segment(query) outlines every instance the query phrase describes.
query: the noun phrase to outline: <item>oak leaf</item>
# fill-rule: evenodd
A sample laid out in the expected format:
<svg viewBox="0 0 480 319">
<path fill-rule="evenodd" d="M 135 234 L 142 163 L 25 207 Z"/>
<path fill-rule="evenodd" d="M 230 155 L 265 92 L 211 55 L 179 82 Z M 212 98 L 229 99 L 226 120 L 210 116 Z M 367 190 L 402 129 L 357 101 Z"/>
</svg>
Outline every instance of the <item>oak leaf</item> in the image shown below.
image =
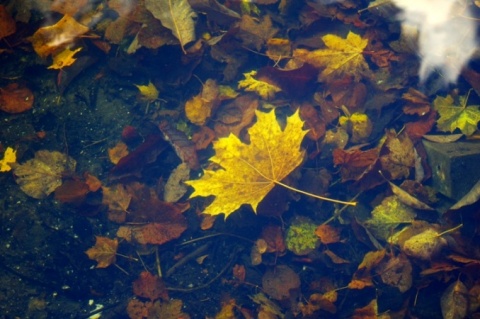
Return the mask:
<svg viewBox="0 0 480 319">
<path fill-rule="evenodd" d="M 16 150 L 10 147 L 6 147 L 8 148 L 6 149 L 2 160 L 0 160 L 0 172 L 6 172 L 11 170 L 13 168 L 9 165 L 16 162 Z"/>
<path fill-rule="evenodd" d="M 96 236 L 96 241 L 94 246 L 90 248 L 85 252 L 90 259 L 97 261 L 97 268 L 105 268 L 116 262 L 116 254 L 118 247 L 118 239 L 111 239 L 107 237 Z"/>
<path fill-rule="evenodd" d="M 477 129 L 477 125 L 480 120 L 480 111 L 478 105 L 473 105 L 467 106 L 468 95 L 459 97 L 459 104 L 456 103 L 451 95 L 447 95 L 447 97 L 437 96 L 433 103 L 434 107 L 438 112 L 440 116 L 437 122 L 438 129 L 445 132 L 452 132 L 458 128 L 464 134 L 468 136 L 472 135 Z"/>
<path fill-rule="evenodd" d="M 245 79 L 238 82 L 238 89 L 244 89 L 249 92 L 255 92 L 265 100 L 272 99 L 275 95 L 277 93 L 281 91 L 281 88 L 277 87 L 277 86 L 254 78 L 258 71 L 253 70 L 252 72 L 244 73 Z"/>
<path fill-rule="evenodd" d="M 287 119 L 286 127 L 283 131 L 277 121 L 274 112 L 266 113 L 256 111 L 257 121 L 249 130 L 250 138 L 250 144 L 245 144 L 236 136 L 232 134 L 225 138 L 221 138 L 213 144 L 215 155 L 209 160 L 222 167 L 216 170 L 206 169 L 201 179 L 185 182 L 196 189 L 191 197 L 215 195 L 215 199 L 203 212 L 212 215 L 225 214 L 226 218 L 243 204 L 249 204 L 255 212 L 260 201 L 269 193 L 271 189 L 300 165 L 304 157 L 304 151 L 299 147 L 307 131 L 302 129 L 304 123 L 300 118 L 298 111 Z"/>
<path fill-rule="evenodd" d="M 322 37 L 322 39 L 327 48 L 313 51 L 309 51 L 305 49 L 296 49 L 293 54 L 294 58 L 314 65 L 315 67 L 324 68 L 319 77 L 319 79 L 323 81 L 344 76 L 353 76 L 357 82 L 360 80 L 361 76 L 369 72 L 369 67 L 363 56 L 363 52 L 368 43 L 368 39 L 364 39 L 357 34 L 350 31 L 345 39 L 333 34 L 328 34 Z"/>
</svg>

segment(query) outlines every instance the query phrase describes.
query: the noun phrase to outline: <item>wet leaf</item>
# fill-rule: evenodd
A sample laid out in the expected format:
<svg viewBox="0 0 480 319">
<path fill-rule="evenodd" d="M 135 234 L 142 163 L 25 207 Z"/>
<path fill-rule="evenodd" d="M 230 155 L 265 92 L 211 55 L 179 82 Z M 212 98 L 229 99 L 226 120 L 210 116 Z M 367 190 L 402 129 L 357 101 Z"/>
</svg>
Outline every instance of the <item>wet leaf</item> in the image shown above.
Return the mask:
<svg viewBox="0 0 480 319">
<path fill-rule="evenodd" d="M 94 246 L 90 248 L 85 252 L 90 259 L 97 261 L 97 268 L 105 268 L 116 262 L 116 254 L 118 247 L 118 239 L 111 239 L 107 237 L 96 236 L 96 241 Z"/>
<path fill-rule="evenodd" d="M 60 186 L 55 189 L 55 199 L 63 203 L 67 203 L 80 204 L 84 200 L 86 196 L 90 191 L 88 185 L 84 181 L 76 179 L 66 179 Z"/>
<path fill-rule="evenodd" d="M 459 280 L 451 283 L 442 295 L 440 304 L 441 306 L 442 314 L 444 319 L 459 319 L 466 318 L 469 308 L 468 291 L 465 285 Z"/>
<path fill-rule="evenodd" d="M 109 219 L 116 222 L 124 222 L 126 217 L 126 213 L 131 201 L 132 196 L 128 193 L 124 185 L 120 184 L 115 184 L 110 187 L 102 186 L 103 194 L 102 204 L 108 205 L 109 209 L 108 208 Z"/>
<path fill-rule="evenodd" d="M 52 65 L 47 68 L 49 69 L 61 69 L 68 66 L 72 65 L 76 60 L 73 56 L 78 52 L 82 50 L 82 46 L 72 51 L 68 48 L 66 48 L 58 54 L 54 55 L 53 59 L 53 63 Z"/>
<path fill-rule="evenodd" d="M 300 278 L 292 269 L 287 266 L 283 265 L 279 265 L 273 269 L 269 269 L 263 276 L 262 281 L 262 285 L 263 291 L 267 294 L 272 298 L 276 300 L 287 300 L 292 297 L 293 293 L 294 295 L 300 287 Z"/>
<path fill-rule="evenodd" d="M 380 275 L 383 283 L 397 288 L 402 294 L 408 290 L 412 287 L 413 278 L 412 277 L 412 266 L 408 258 L 403 254 L 398 255 L 400 256 L 395 256 L 388 258 L 385 262 L 385 260 L 376 268 L 376 272 Z"/>
<path fill-rule="evenodd" d="M 376 161 L 378 157 L 378 149 L 371 149 L 366 151 L 362 151 L 358 149 L 354 149 L 346 151 L 338 148 L 333 151 L 333 160 L 334 164 L 341 167 L 340 171 L 342 176 L 342 181 L 353 180 L 357 181 L 364 175 L 367 170 L 369 170 Z"/>
<path fill-rule="evenodd" d="M 402 95 L 402 99 L 406 101 L 406 103 L 403 107 L 403 111 L 405 114 L 414 115 L 414 114 L 422 116 L 430 112 L 431 106 L 430 108 L 430 103 L 427 96 L 420 92 L 410 87 L 408 91 Z"/>
<path fill-rule="evenodd" d="M 468 95 L 459 97 L 459 104 L 456 103 L 451 95 L 447 95 L 446 97 L 437 96 L 433 103 L 434 108 L 438 111 L 440 117 L 437 122 L 437 126 L 439 130 L 447 132 L 452 132 L 458 129 L 464 134 L 468 136 L 472 135 L 477 129 L 477 125 L 480 120 L 480 111 L 478 105 L 471 105 L 467 106 Z"/>
<path fill-rule="evenodd" d="M 243 129 L 252 123 L 255 116 L 255 111 L 257 110 L 259 103 L 258 98 L 252 95 L 242 95 L 231 102 L 221 107 L 218 111 L 216 116 L 214 129 L 217 137 L 225 137 L 232 133 L 239 137 Z"/>
<path fill-rule="evenodd" d="M 244 73 L 245 79 L 238 82 L 238 88 L 250 92 L 254 92 L 264 99 L 267 100 L 274 98 L 276 93 L 281 92 L 280 88 L 272 84 L 262 81 L 253 78 L 257 75 L 257 71 L 253 70 L 252 72 Z"/>
<path fill-rule="evenodd" d="M 56 51 L 60 48 L 64 48 L 68 44 L 72 42 L 78 37 L 89 31 L 89 28 L 82 24 L 77 22 L 75 19 L 68 15 L 64 15 L 56 24 L 40 28 L 34 33 L 30 40 L 36 53 L 42 58 L 45 58 Z"/>
<path fill-rule="evenodd" d="M 344 128 L 347 132 L 351 134 L 351 142 L 356 143 L 366 142 L 372 131 L 373 127 L 371 122 L 367 115 L 362 113 L 354 113 L 348 116 L 340 116 L 339 121 L 339 125 Z"/>
<path fill-rule="evenodd" d="M 364 74 L 368 73 L 369 69 L 368 65 L 364 59 L 363 52 L 368 43 L 368 39 L 363 39 L 358 35 L 350 31 L 345 40 L 336 35 L 331 34 L 321 37 L 327 48 L 310 51 L 303 49 L 296 49 L 293 54 L 294 58 L 311 64 L 316 67 L 325 69 L 321 73 L 319 78 L 323 81 L 344 76 L 353 76 L 358 82 Z"/>
<path fill-rule="evenodd" d="M 185 54 L 185 45 L 195 40 L 195 21 L 196 15 L 187 0 L 145 0 L 145 7 L 152 13 L 154 17 L 161 21 L 163 26 L 171 30 L 173 34 L 179 41 L 181 46 Z"/>
<path fill-rule="evenodd" d="M 118 164 L 118 163 L 121 159 L 129 154 L 128 148 L 126 144 L 124 142 L 120 141 L 113 147 L 108 149 L 108 154 L 110 162 L 114 164 Z"/>
<path fill-rule="evenodd" d="M 478 181 L 467 194 L 462 197 L 459 201 L 452 206 L 449 210 L 457 210 L 465 206 L 467 206 L 476 203 L 480 198 L 480 181 Z"/>
<path fill-rule="evenodd" d="M 324 225 L 320 225 L 316 228 L 315 233 L 320 239 L 323 245 L 324 244 L 329 244 L 336 243 L 340 241 L 340 231 L 336 228 L 326 224 Z"/>
<path fill-rule="evenodd" d="M 63 14 L 67 14 L 71 16 L 73 16 L 77 13 L 82 9 L 85 9 L 88 3 L 88 0 L 54 0 L 49 8 L 53 11 Z"/>
<path fill-rule="evenodd" d="M 371 218 L 365 222 L 368 229 L 379 239 L 386 240 L 389 236 L 395 232 L 395 230 L 399 225 L 411 223 L 414 219 L 416 215 L 413 209 L 405 205 L 395 196 L 389 196 L 384 199 L 381 204 L 374 208 L 371 214 Z"/>
<path fill-rule="evenodd" d="M 181 163 L 172 171 L 165 185 L 163 198 L 167 202 L 173 203 L 178 201 L 187 191 L 187 186 L 183 183 L 190 178 L 190 169 L 187 164 Z"/>
<path fill-rule="evenodd" d="M 287 119 L 286 128 L 282 131 L 276 119 L 275 112 L 265 113 L 257 112 L 257 122 L 249 129 L 250 139 L 250 144 L 244 144 L 239 138 L 232 134 L 225 138 L 221 138 L 214 143 L 215 154 L 210 160 L 214 163 L 221 165 L 222 169 L 214 170 L 205 170 L 201 179 L 185 182 L 196 189 L 191 197 L 216 195 L 215 199 L 203 212 L 212 215 L 225 214 L 226 218 L 243 204 L 249 204 L 255 212 L 258 205 L 274 186 L 277 181 L 281 181 L 303 161 L 304 153 L 299 146 L 307 132 L 302 129 L 303 124 L 297 112 Z"/>
<path fill-rule="evenodd" d="M 369 304 L 364 307 L 355 309 L 355 310 L 352 316 L 352 319 L 377 319 L 378 317 L 378 310 L 377 299 L 373 299 Z"/>
<path fill-rule="evenodd" d="M 447 246 L 447 241 L 441 237 L 439 232 L 432 228 L 428 228 L 423 231 L 407 239 L 401 246 L 402 251 L 409 256 L 423 260 L 430 260 L 441 251 L 441 249 Z"/>
<path fill-rule="evenodd" d="M 188 119 L 193 123 L 197 125 L 204 125 L 207 119 L 209 119 L 212 113 L 218 105 L 220 101 L 218 98 L 220 92 L 216 82 L 212 79 L 208 79 L 205 83 L 202 88 L 202 92 L 188 100 L 185 104 L 185 114 Z"/>
<path fill-rule="evenodd" d="M 245 282 L 245 278 L 246 274 L 245 266 L 243 265 L 236 264 L 233 268 L 233 270 L 232 270 L 234 278 L 238 280 L 238 281 L 242 283 Z"/>
<path fill-rule="evenodd" d="M 9 165 L 15 163 L 16 163 L 16 150 L 8 146 L 4 153 L 3 157 L 0 161 L 0 172 L 6 172 L 11 170 L 13 168 Z"/>
<path fill-rule="evenodd" d="M 255 50 L 260 51 L 266 42 L 268 40 L 275 36 L 278 31 L 279 30 L 273 27 L 271 19 L 269 15 L 266 15 L 260 19 L 256 19 L 248 15 L 243 15 L 241 20 L 239 24 L 239 31 L 237 35 L 242 41 L 245 46 Z"/>
<path fill-rule="evenodd" d="M 382 168 L 382 173 L 388 173 L 390 179 L 408 178 L 410 171 L 415 165 L 415 155 L 413 143 L 409 137 L 406 134 L 402 133 L 398 135 L 391 131 L 386 133 L 386 139 L 380 150 L 380 161 Z"/>
<path fill-rule="evenodd" d="M 16 31 L 16 25 L 15 21 L 10 15 L 6 9 L 4 5 L 0 5 L 0 39 L 2 39 L 6 37 L 15 33 Z"/>
<path fill-rule="evenodd" d="M 183 302 L 178 299 L 173 299 L 166 301 L 156 301 L 150 306 L 148 310 L 148 314 L 147 318 L 175 319 L 190 319 L 190 316 L 187 314 L 182 312 L 183 306 Z"/>
<path fill-rule="evenodd" d="M 75 171 L 76 161 L 70 157 L 62 153 L 55 151 L 40 150 L 35 153 L 35 157 L 22 164 L 15 166 L 14 173 L 17 177 L 16 182 L 25 193 L 30 196 L 37 199 L 41 199 L 47 196 L 62 184 L 62 173 L 68 170 Z"/>
<path fill-rule="evenodd" d="M 159 299 L 168 300 L 168 292 L 163 281 L 158 276 L 154 275 L 147 271 L 142 271 L 137 279 L 133 283 L 133 291 L 136 296 L 148 299 L 152 301 Z"/>
<path fill-rule="evenodd" d="M 409 206 L 410 207 L 418 209 L 427 210 L 434 210 L 433 208 L 428 205 L 424 203 L 407 192 L 400 187 L 390 182 L 389 183 L 390 187 L 392 191 L 402 203 Z"/>
<path fill-rule="evenodd" d="M 17 83 L 11 83 L 5 87 L 0 88 L 0 110 L 5 112 L 14 114 L 24 112 L 31 109 L 33 105 L 34 101 L 34 96 L 31 90 L 24 86 Z"/>
<path fill-rule="evenodd" d="M 190 169 L 195 170 L 200 168 L 198 157 L 196 151 L 195 146 L 191 140 L 187 137 L 185 133 L 175 128 L 176 127 L 167 121 L 162 121 L 158 126 L 160 130 L 163 134 L 165 139 L 169 142 L 174 149 L 176 153 L 183 163 L 187 164 Z"/>
<path fill-rule="evenodd" d="M 140 99 L 148 102 L 151 103 L 158 99 L 159 93 L 158 89 L 155 86 L 152 82 L 149 82 L 148 85 L 135 85 L 138 89 L 140 92 Z"/>
<path fill-rule="evenodd" d="M 229 299 L 229 300 L 222 302 L 221 308 L 219 312 L 215 315 L 215 319 L 236 319 L 237 317 L 235 314 L 235 308 L 238 307 L 236 304 L 234 299 Z"/>
</svg>

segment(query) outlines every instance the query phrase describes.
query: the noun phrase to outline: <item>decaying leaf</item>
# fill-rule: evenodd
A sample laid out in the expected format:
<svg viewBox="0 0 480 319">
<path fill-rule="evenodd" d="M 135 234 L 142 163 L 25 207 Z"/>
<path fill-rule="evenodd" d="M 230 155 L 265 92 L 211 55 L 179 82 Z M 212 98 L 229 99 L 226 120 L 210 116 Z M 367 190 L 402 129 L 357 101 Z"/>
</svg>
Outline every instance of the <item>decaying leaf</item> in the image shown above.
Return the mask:
<svg viewBox="0 0 480 319">
<path fill-rule="evenodd" d="M 190 169 L 187 164 L 181 163 L 173 170 L 168 179 L 165 185 L 164 193 L 163 197 L 166 202 L 174 203 L 178 201 L 187 191 L 187 186 L 183 183 L 190 178 Z"/>
<path fill-rule="evenodd" d="M 373 286 L 372 277 L 372 272 L 375 267 L 381 263 L 385 256 L 386 252 L 384 249 L 376 251 L 371 251 L 366 254 L 365 255 L 361 263 L 358 267 L 351 281 L 348 286 L 351 289 L 362 289 L 368 286 Z"/>
<path fill-rule="evenodd" d="M 259 51 L 266 42 L 268 40 L 272 38 L 278 31 L 278 29 L 273 28 L 272 22 L 270 16 L 266 15 L 259 20 L 254 18 L 249 15 L 243 15 L 241 20 L 239 24 L 239 32 L 237 36 L 242 40 L 244 45 L 252 49 Z"/>
<path fill-rule="evenodd" d="M 466 287 L 460 280 L 456 280 L 456 281 L 449 285 L 442 295 L 440 304 L 441 306 L 442 314 L 444 319 L 459 319 L 466 318 L 469 308 L 469 296 L 468 291 Z"/>
<path fill-rule="evenodd" d="M 111 163 L 116 164 L 121 160 L 119 159 L 121 159 L 129 154 L 128 147 L 124 142 L 120 141 L 113 147 L 108 149 L 108 155 Z"/>
<path fill-rule="evenodd" d="M 75 171 L 76 161 L 70 157 L 62 153 L 55 151 L 40 150 L 35 153 L 35 157 L 22 164 L 18 165 L 14 170 L 14 174 L 17 176 L 16 181 L 27 195 L 37 199 L 41 199 L 47 196 L 62 184 L 62 173 L 66 170 Z"/>
<path fill-rule="evenodd" d="M 4 5 L 0 5 L 0 39 L 2 39 L 16 32 L 16 25 L 15 21 L 10 15 L 6 9 Z"/>
<path fill-rule="evenodd" d="M 225 138 L 221 138 L 214 143 L 215 154 L 210 160 L 222 167 L 217 170 L 205 170 L 201 179 L 185 182 L 196 189 L 191 197 L 216 195 L 215 200 L 205 209 L 204 213 L 216 215 L 224 213 L 226 218 L 243 204 L 249 204 L 255 212 L 258 205 L 276 184 L 283 179 L 303 161 L 304 152 L 299 147 L 307 131 L 302 129 L 303 123 L 299 116 L 298 111 L 287 119 L 286 128 L 282 131 L 275 117 L 275 112 L 265 113 L 257 112 L 257 122 L 249 129 L 250 139 L 250 144 L 244 144 L 239 138 L 232 134 Z"/>
<path fill-rule="evenodd" d="M 116 222 L 124 222 L 126 217 L 126 213 L 131 201 L 132 196 L 128 193 L 124 185 L 120 184 L 115 184 L 110 187 L 102 186 L 103 194 L 102 202 L 104 205 L 108 205 L 109 208 L 108 213 L 109 219 Z"/>
<path fill-rule="evenodd" d="M 204 125 L 207 119 L 209 118 L 216 107 L 219 103 L 221 101 L 217 99 L 220 93 L 219 89 L 216 82 L 212 79 L 208 79 L 203 86 L 201 93 L 193 97 L 185 103 L 185 114 L 189 120 L 193 123 L 197 125 Z"/>
<path fill-rule="evenodd" d="M 133 282 L 133 291 L 136 296 L 148 299 L 152 301 L 159 299 L 168 300 L 168 293 L 164 283 L 158 276 L 154 275 L 147 271 L 142 271 L 139 276 L 138 279 Z"/>
<path fill-rule="evenodd" d="M 338 148 L 333 151 L 333 160 L 334 164 L 340 166 L 340 170 L 342 177 L 342 181 L 354 180 L 358 181 L 365 173 L 376 161 L 378 157 L 378 149 L 371 149 L 366 151 L 362 151 L 358 149 L 354 149 L 346 151 Z"/>
<path fill-rule="evenodd" d="M 31 90 L 25 86 L 17 83 L 11 83 L 5 87 L 0 88 L 0 110 L 5 112 L 14 114 L 24 112 L 31 109 L 33 105 L 34 101 L 34 96 Z"/>
<path fill-rule="evenodd" d="M 386 260 L 383 260 L 380 264 L 376 269 L 377 274 L 379 274 L 381 278 L 383 283 L 397 288 L 402 294 L 408 290 L 412 287 L 413 278 L 412 277 L 412 266 L 408 258 L 403 254 L 399 254 L 401 255 L 391 257 Z"/>
<path fill-rule="evenodd" d="M 445 97 L 437 96 L 433 103 L 434 108 L 438 111 L 440 117 L 437 122 L 437 126 L 441 131 L 452 132 L 458 129 L 464 134 L 468 136 L 472 135 L 477 129 L 477 125 L 480 120 L 480 111 L 478 105 L 471 105 L 467 106 L 468 96 L 460 96 L 458 105 L 450 94 Z"/>
<path fill-rule="evenodd" d="M 366 225 L 373 234 L 379 239 L 385 240 L 394 233 L 396 228 L 401 224 L 408 224 L 412 222 L 416 215 L 413 209 L 405 205 L 395 196 L 385 197 L 382 203 L 374 208 L 371 214 L 371 218 L 365 222 Z"/>
<path fill-rule="evenodd" d="M 145 7 L 152 13 L 154 17 L 161 21 L 163 26 L 171 30 L 173 34 L 179 41 L 183 51 L 185 45 L 195 40 L 195 24 L 194 20 L 196 15 L 187 0 L 145 0 Z"/>
<path fill-rule="evenodd" d="M 13 168 L 9 165 L 15 163 L 16 163 L 16 150 L 8 146 L 4 153 L 3 157 L 0 161 L 0 172 L 6 172 L 11 170 Z"/>
<path fill-rule="evenodd" d="M 262 279 L 262 285 L 263 291 L 267 294 L 272 298 L 276 300 L 288 300 L 292 295 L 296 293 L 300 286 L 300 278 L 292 269 L 287 266 L 283 265 L 279 265 L 273 269 L 269 269 L 264 275 Z"/>
<path fill-rule="evenodd" d="M 401 246 L 402 250 L 409 256 L 423 260 L 430 260 L 441 251 L 441 249 L 447 246 L 447 242 L 445 238 L 441 237 L 439 232 L 433 228 L 429 227 L 423 231 L 407 239 Z"/>
<path fill-rule="evenodd" d="M 245 79 L 238 82 L 238 89 L 244 89 L 249 92 L 254 92 L 266 100 L 272 99 L 276 94 L 282 90 L 280 88 L 272 84 L 262 81 L 258 80 L 254 78 L 258 71 L 253 70 L 252 72 L 244 73 Z"/>
<path fill-rule="evenodd" d="M 324 225 L 322 224 L 317 227 L 315 231 L 315 234 L 319 237 L 322 244 L 329 244 L 336 243 L 340 241 L 340 232 L 338 229 L 326 224 Z"/>
<path fill-rule="evenodd" d="M 105 268 L 116 262 L 116 254 L 118 247 L 118 241 L 115 237 L 113 240 L 107 237 L 96 236 L 96 241 L 94 246 L 90 248 L 85 252 L 90 259 L 97 261 L 97 268 Z"/>
<path fill-rule="evenodd" d="M 368 43 L 368 39 L 363 39 L 358 35 L 350 31 L 345 40 L 336 35 L 330 34 L 321 37 L 327 48 L 325 49 L 319 49 L 311 52 L 305 49 L 296 49 L 293 54 L 294 58 L 311 64 L 319 68 L 324 68 L 320 75 L 320 80 L 327 80 L 344 76 L 353 76 L 358 82 L 363 74 L 368 73 L 369 68 L 363 56 L 363 52 Z"/>
<path fill-rule="evenodd" d="M 415 165 L 415 155 L 413 143 L 407 134 L 402 133 L 397 135 L 392 131 L 386 132 L 386 139 L 381 148 L 380 153 L 380 162 L 382 167 L 382 171 L 384 174 L 388 173 L 391 179 L 408 178 L 410 171 Z"/>
<path fill-rule="evenodd" d="M 341 116 L 339 119 L 339 125 L 344 128 L 347 132 L 351 134 L 351 142 L 356 143 L 366 142 L 372 131 L 373 126 L 370 120 L 366 114 L 360 113 L 354 113 L 347 116 Z"/>
</svg>

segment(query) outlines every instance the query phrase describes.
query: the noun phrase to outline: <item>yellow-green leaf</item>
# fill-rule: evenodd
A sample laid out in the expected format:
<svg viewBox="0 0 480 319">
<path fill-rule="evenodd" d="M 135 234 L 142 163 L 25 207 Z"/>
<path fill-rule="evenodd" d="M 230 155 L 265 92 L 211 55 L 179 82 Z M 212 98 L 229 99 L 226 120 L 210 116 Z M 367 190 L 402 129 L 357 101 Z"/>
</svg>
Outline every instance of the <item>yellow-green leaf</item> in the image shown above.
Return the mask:
<svg viewBox="0 0 480 319">
<path fill-rule="evenodd" d="M 152 102 L 158 99 L 159 93 L 158 89 L 157 89 L 153 83 L 149 82 L 149 84 L 147 85 L 135 85 L 139 90 L 140 91 L 141 99 L 151 103 Z"/>
<path fill-rule="evenodd" d="M 477 125 L 480 120 L 480 115 L 479 106 L 475 105 L 467 106 L 467 96 L 460 96 L 458 105 L 450 95 L 446 97 L 437 96 L 433 103 L 434 107 L 438 112 L 440 117 L 437 121 L 437 126 L 439 130 L 447 132 L 452 132 L 457 128 L 464 134 L 468 136 L 472 135 L 477 129 Z"/>
<path fill-rule="evenodd" d="M 277 92 L 279 92 L 282 90 L 276 86 L 263 81 L 259 81 L 253 77 L 258 73 L 254 70 L 248 73 L 244 73 L 245 79 L 240 81 L 239 80 L 238 89 L 245 89 L 245 91 L 254 92 L 266 100 L 273 98 Z"/>
<path fill-rule="evenodd" d="M 304 123 L 301 119 L 298 111 L 288 118 L 283 132 L 278 123 L 274 112 L 265 113 L 256 111 L 257 121 L 249 130 L 250 144 L 245 144 L 236 136 L 232 134 L 225 138 L 221 138 L 213 144 L 215 155 L 209 160 L 222 167 L 216 170 L 207 169 L 199 180 L 187 181 L 195 190 L 191 197 L 215 195 L 215 199 L 203 212 L 212 215 L 223 214 L 227 217 L 243 204 L 249 204 L 255 212 L 258 205 L 274 186 L 283 179 L 302 163 L 305 154 L 300 145 L 307 131 L 302 128 Z"/>
</svg>

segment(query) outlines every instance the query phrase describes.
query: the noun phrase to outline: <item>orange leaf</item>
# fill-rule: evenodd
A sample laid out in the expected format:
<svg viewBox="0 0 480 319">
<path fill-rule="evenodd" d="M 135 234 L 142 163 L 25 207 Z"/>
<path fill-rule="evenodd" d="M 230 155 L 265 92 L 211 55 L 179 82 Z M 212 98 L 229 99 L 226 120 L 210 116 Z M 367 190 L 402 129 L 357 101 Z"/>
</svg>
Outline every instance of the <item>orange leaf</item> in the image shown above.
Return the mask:
<svg viewBox="0 0 480 319">
<path fill-rule="evenodd" d="M 64 47 L 68 44 L 72 42 L 78 37 L 89 31 L 88 27 L 82 24 L 78 23 L 75 19 L 68 15 L 64 15 L 64 17 L 55 24 L 51 26 L 43 27 L 37 30 L 30 39 L 31 42 L 35 51 L 41 58 L 45 58 L 59 49 Z"/>
<path fill-rule="evenodd" d="M 54 11 L 62 14 L 66 14 L 72 16 L 76 14 L 80 9 L 85 8 L 89 1 L 87 0 L 54 0 L 50 7 L 51 11 Z"/>
<path fill-rule="evenodd" d="M 96 268 L 105 268 L 116 262 L 116 254 L 118 247 L 118 241 L 116 238 L 112 240 L 112 239 L 106 237 L 96 236 L 96 242 L 94 246 L 90 248 L 85 252 L 89 258 L 98 262 Z"/>
<path fill-rule="evenodd" d="M 111 163 L 116 164 L 120 161 L 120 159 L 128 155 L 129 153 L 127 145 L 124 142 L 120 141 L 113 147 L 108 149 L 108 155 L 111 162 Z"/>
<path fill-rule="evenodd" d="M 152 301 L 162 298 L 164 300 L 168 300 L 168 293 L 164 283 L 163 283 L 162 279 L 155 275 L 152 275 L 149 271 L 144 271 L 140 273 L 139 278 L 133 282 L 133 291 L 136 296 L 149 299 Z"/>
<path fill-rule="evenodd" d="M 20 113 L 31 109 L 33 105 L 34 101 L 34 96 L 30 89 L 17 83 L 11 83 L 5 87 L 0 89 L 0 110 L 9 113 Z"/>
<path fill-rule="evenodd" d="M 327 244 L 336 243 L 340 241 L 340 234 L 339 230 L 331 226 L 327 225 L 319 225 L 316 230 L 315 233 L 320 239 L 320 240 L 323 244 Z"/>
<path fill-rule="evenodd" d="M 246 266 L 242 265 L 236 264 L 233 268 L 233 275 L 238 281 L 243 282 L 245 281 L 246 272 L 245 267 Z"/>
<path fill-rule="evenodd" d="M 375 162 L 378 157 L 378 149 L 371 149 L 366 151 L 362 151 L 358 149 L 349 150 L 335 149 L 333 152 L 333 161 L 336 166 L 340 165 L 341 169 L 342 181 L 353 180 L 358 181 L 369 169 Z"/>
</svg>

